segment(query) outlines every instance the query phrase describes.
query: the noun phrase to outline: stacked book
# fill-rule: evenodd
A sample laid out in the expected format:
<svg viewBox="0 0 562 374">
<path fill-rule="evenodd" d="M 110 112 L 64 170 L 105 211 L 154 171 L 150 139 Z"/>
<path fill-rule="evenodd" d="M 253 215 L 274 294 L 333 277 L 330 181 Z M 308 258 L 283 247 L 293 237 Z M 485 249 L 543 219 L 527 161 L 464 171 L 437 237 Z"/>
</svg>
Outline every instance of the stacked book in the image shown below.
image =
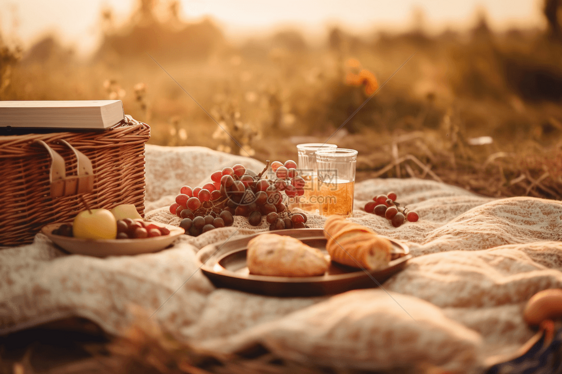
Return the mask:
<svg viewBox="0 0 562 374">
<path fill-rule="evenodd" d="M 39 129 L 46 130 L 64 130 L 68 131 L 79 130 L 103 130 L 112 127 L 121 122 L 124 118 L 123 103 L 119 100 L 99 100 L 95 101 L 0 101 L 0 129 L 3 133 L 9 130 Z"/>
</svg>

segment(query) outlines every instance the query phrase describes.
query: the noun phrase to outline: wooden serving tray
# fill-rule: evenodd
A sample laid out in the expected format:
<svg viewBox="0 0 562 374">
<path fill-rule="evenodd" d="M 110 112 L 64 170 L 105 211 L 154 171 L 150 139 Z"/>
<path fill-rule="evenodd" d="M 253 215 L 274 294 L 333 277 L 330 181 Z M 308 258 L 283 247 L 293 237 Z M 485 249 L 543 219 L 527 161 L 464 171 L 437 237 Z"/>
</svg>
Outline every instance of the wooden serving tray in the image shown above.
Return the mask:
<svg viewBox="0 0 562 374">
<path fill-rule="evenodd" d="M 320 249 L 329 258 L 325 248 L 327 241 L 324 236 L 322 229 L 289 229 L 270 232 L 265 232 L 219 243 L 209 245 L 200 250 L 197 255 L 202 271 L 216 287 L 233 289 L 257 294 L 273 296 L 320 296 L 340 293 L 355 289 L 370 288 L 377 287 L 393 275 L 403 269 L 407 262 L 411 257 L 408 247 L 404 244 L 389 238 L 393 246 L 392 260 L 387 268 L 378 270 L 366 270 L 350 267 L 332 262 L 326 274 L 322 276 L 304 277 L 285 277 L 254 275 L 250 274 L 246 262 L 247 245 L 250 240 L 258 235 L 266 235 L 270 233 L 290 236 L 298 239 L 307 245 Z"/>
</svg>

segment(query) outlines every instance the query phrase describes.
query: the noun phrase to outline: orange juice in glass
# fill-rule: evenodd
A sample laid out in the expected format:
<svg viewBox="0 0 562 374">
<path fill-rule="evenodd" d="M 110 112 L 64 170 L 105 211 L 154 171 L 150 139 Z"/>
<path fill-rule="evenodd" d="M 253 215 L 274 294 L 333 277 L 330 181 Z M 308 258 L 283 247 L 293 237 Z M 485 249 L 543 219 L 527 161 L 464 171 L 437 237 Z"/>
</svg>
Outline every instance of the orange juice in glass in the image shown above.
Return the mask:
<svg viewBox="0 0 562 374">
<path fill-rule="evenodd" d="M 354 188 L 356 169 L 356 162 L 358 151 L 351 149 L 336 148 L 338 149 L 320 150 L 316 152 L 317 168 L 317 188 L 318 192 L 317 199 L 319 206 L 319 211 L 321 215 L 326 216 L 335 215 L 352 216 L 354 205 Z"/>
<path fill-rule="evenodd" d="M 297 202 L 293 206 L 298 207 L 306 211 L 314 213 L 319 213 L 319 209 L 320 207 L 317 201 L 318 190 L 317 189 L 317 171 L 316 152 L 320 150 L 325 150 L 336 149 L 338 145 L 332 144 L 314 143 L 298 144 L 297 146 L 298 154 L 298 166 L 299 174 L 305 179 L 304 195 L 299 197 Z"/>
</svg>

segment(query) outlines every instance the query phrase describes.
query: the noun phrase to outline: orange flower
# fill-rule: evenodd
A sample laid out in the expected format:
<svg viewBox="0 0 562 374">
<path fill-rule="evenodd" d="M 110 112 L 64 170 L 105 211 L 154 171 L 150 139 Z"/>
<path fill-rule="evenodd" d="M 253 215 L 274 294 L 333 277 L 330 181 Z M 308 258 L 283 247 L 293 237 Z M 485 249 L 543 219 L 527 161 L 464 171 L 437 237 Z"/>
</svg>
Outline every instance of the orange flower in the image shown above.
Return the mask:
<svg viewBox="0 0 562 374">
<path fill-rule="evenodd" d="M 379 84 L 374 74 L 368 70 L 366 69 L 362 69 L 359 74 L 360 79 L 362 84 L 364 85 L 365 95 L 369 96 L 373 94 L 378 90 Z"/>
<path fill-rule="evenodd" d="M 366 69 L 362 69 L 359 74 L 355 74 L 350 72 L 346 74 L 346 84 L 352 86 L 364 86 L 364 91 L 367 96 L 374 94 L 377 90 L 379 86 L 378 81 L 373 73 Z"/>
</svg>

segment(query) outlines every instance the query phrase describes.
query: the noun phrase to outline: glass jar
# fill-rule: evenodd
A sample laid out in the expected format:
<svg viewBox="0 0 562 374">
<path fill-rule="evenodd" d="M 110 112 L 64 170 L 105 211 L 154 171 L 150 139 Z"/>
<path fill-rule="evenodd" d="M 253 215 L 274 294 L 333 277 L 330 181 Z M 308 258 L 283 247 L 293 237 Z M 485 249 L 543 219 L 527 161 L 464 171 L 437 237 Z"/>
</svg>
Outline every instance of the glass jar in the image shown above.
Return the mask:
<svg viewBox="0 0 562 374">
<path fill-rule="evenodd" d="M 320 150 L 325 150 L 336 149 L 337 145 L 333 144 L 315 143 L 297 144 L 298 156 L 298 169 L 299 175 L 303 177 L 305 181 L 304 195 L 298 197 L 292 207 L 297 207 L 306 211 L 318 214 L 320 213 L 317 201 L 317 192 L 314 187 L 317 186 L 316 179 L 317 169 L 316 152 Z"/>
<path fill-rule="evenodd" d="M 320 214 L 324 216 L 337 215 L 352 216 L 354 205 L 354 187 L 356 172 L 356 163 L 358 150 L 338 148 L 336 149 L 320 150 L 316 152 L 317 168 L 317 180 L 318 186 L 316 186 Z"/>
</svg>

